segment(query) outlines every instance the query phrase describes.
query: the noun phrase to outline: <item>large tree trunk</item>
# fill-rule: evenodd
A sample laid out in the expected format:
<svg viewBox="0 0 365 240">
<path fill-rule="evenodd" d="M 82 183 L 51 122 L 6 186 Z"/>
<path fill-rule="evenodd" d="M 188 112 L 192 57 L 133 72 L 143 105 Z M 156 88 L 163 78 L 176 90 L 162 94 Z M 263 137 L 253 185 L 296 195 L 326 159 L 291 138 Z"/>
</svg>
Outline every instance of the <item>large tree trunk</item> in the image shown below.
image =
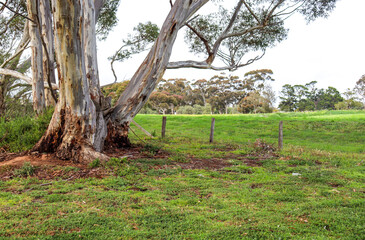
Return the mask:
<svg viewBox="0 0 365 240">
<path fill-rule="evenodd" d="M 83 11 L 84 15 L 83 36 L 84 52 L 85 68 L 85 72 L 89 85 L 91 99 L 96 107 L 96 119 L 95 117 L 96 130 L 95 137 L 93 145 L 96 151 L 102 151 L 107 133 L 107 129 L 103 114 L 103 110 L 110 107 L 110 105 L 106 104 L 103 94 L 101 93 L 98 69 L 97 56 L 96 33 L 95 27 L 96 23 L 96 18 L 100 9 L 95 9 L 94 2 L 96 0 L 83 0 Z"/>
<path fill-rule="evenodd" d="M 54 114 L 46 133 L 33 149 L 42 152 L 56 152 L 57 156 L 62 159 L 71 159 L 75 161 L 92 160 L 103 157 L 95 152 L 93 147 L 96 137 L 96 110 L 94 104 L 90 98 L 89 83 L 86 77 L 85 70 L 84 53 L 82 31 L 83 33 L 83 9 L 79 0 L 54 0 L 53 3 L 55 27 L 55 46 L 57 61 L 59 68 L 59 81 L 60 85 L 59 98 Z"/>
<path fill-rule="evenodd" d="M 170 58 L 172 50 L 174 44 L 179 30 L 193 14 L 205 4 L 209 0 L 199 0 L 195 1 L 187 0 L 176 0 L 162 27 L 159 35 L 154 45 L 145 59 L 133 77 L 122 95 L 118 100 L 116 105 L 113 110 L 107 113 L 108 125 L 108 131 L 107 143 L 113 143 L 117 142 L 121 145 L 125 144 L 129 144 L 128 137 L 128 129 L 131 121 L 144 105 L 155 88 L 157 83 L 162 79 Z"/>
<path fill-rule="evenodd" d="M 202 0 L 193 1 L 185 0 L 177 0 L 174 5 L 162 28 L 160 35 L 154 46 L 134 76 L 126 91 L 118 101 L 116 107 L 112 108 L 106 104 L 100 90 L 97 68 L 95 29 L 95 21 L 97 14 L 94 9 L 94 1 L 88 0 L 53 0 L 53 16 L 55 23 L 55 48 L 58 66 L 60 86 L 59 91 L 59 99 L 52 119 L 46 133 L 32 150 L 43 152 L 55 152 L 60 159 L 72 159 L 78 161 L 91 161 L 97 158 L 104 158 L 105 156 L 99 153 L 103 150 L 104 138 L 106 137 L 105 143 L 109 146 L 129 146 L 128 133 L 129 123 L 142 107 L 155 87 L 158 81 L 162 78 L 171 54 L 171 50 L 179 30 L 192 14 L 209 0 Z M 106 126 L 104 116 L 107 121 Z"/>
<path fill-rule="evenodd" d="M 54 44 L 53 40 L 54 40 L 52 24 L 52 17 L 49 0 L 39 0 L 39 12 L 41 21 L 42 37 L 44 44 L 47 48 L 43 48 L 43 71 L 44 75 L 43 78 L 45 83 L 49 82 L 52 84 L 56 84 L 55 70 L 54 65 L 55 61 L 54 56 Z M 56 101 L 52 95 L 52 89 L 48 87 L 45 91 L 45 104 L 47 107 L 56 105 Z"/>
<path fill-rule="evenodd" d="M 29 22 L 29 32 L 31 40 L 32 58 L 31 56 L 32 68 L 32 78 L 33 80 L 32 85 L 33 107 L 34 111 L 38 114 L 44 113 L 45 105 L 44 87 L 43 78 L 43 65 L 42 61 L 43 55 L 43 49 L 41 39 L 41 35 L 39 29 L 40 20 L 38 18 L 39 6 L 37 0 L 27 0 L 27 4 L 28 14 L 32 22 Z"/>
</svg>

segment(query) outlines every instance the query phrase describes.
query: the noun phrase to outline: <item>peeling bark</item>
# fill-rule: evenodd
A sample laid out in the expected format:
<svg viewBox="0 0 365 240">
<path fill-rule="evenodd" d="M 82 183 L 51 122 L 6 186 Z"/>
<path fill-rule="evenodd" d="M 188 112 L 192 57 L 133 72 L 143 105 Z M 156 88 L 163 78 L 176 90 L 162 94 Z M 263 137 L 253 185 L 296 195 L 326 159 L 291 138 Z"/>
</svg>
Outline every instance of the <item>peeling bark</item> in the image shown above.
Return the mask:
<svg viewBox="0 0 365 240">
<path fill-rule="evenodd" d="M 98 68 L 97 57 L 96 30 L 95 28 L 96 24 L 96 19 L 97 15 L 100 10 L 96 10 L 94 4 L 94 0 L 83 0 L 83 13 L 84 17 L 83 30 L 83 45 L 84 51 L 83 51 L 85 63 L 85 72 L 89 85 L 89 89 L 91 98 L 96 108 L 96 131 L 93 146 L 98 151 L 102 151 L 107 133 L 107 129 L 105 120 L 102 112 L 105 100 L 102 92 L 101 94 Z"/>
<path fill-rule="evenodd" d="M 60 96 L 53 116 L 46 133 L 32 150 L 43 152 L 55 152 L 58 157 L 62 159 L 71 159 L 78 162 L 87 161 L 91 161 L 97 158 L 105 158 L 105 156 L 95 150 L 93 145 L 98 136 L 96 136 L 97 129 L 96 122 L 96 109 L 94 104 L 90 97 L 89 83 L 86 77 L 85 68 L 82 31 L 83 27 L 83 9 L 79 0 L 53 0 L 54 11 L 53 13 L 55 24 L 55 46 L 57 61 L 59 68 Z"/>
<path fill-rule="evenodd" d="M 44 52 L 42 62 L 43 60 L 43 70 L 44 74 L 43 78 L 45 83 L 48 83 L 48 79 L 51 84 L 56 84 L 56 81 L 54 65 L 55 62 L 54 57 L 54 48 L 52 22 L 52 18 L 49 0 L 39 0 L 39 12 L 42 25 L 41 24 L 42 34 L 42 38 L 47 49 L 42 48 Z M 52 95 L 52 89 L 47 88 L 49 89 L 45 89 L 45 103 L 47 107 L 51 106 L 55 106 L 56 104 L 55 100 Z"/>
<path fill-rule="evenodd" d="M 32 58 L 31 56 L 32 68 L 32 85 L 33 105 L 33 109 L 38 115 L 44 112 L 45 106 L 44 86 L 43 79 L 43 65 L 42 60 L 43 56 L 43 52 L 41 40 L 41 35 L 39 31 L 38 25 L 40 22 L 37 15 L 39 11 L 39 6 L 36 0 L 27 0 L 27 4 L 28 14 L 32 21 L 33 22 L 29 21 L 29 32 L 31 40 Z"/>
</svg>

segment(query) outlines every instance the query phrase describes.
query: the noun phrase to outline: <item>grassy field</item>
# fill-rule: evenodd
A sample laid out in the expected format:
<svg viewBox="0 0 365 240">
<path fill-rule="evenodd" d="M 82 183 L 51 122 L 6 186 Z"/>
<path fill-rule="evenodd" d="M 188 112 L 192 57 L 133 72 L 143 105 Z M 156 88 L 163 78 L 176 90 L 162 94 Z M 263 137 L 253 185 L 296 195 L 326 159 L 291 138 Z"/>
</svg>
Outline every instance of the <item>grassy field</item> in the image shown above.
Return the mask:
<svg viewBox="0 0 365 240">
<path fill-rule="evenodd" d="M 109 176 L 102 178 L 80 178 L 69 180 L 80 169 L 69 167 L 59 167 L 52 171 L 63 171 L 64 175 L 52 181 L 40 180 L 34 177 L 16 177 L 0 182 L 0 239 L 365 239 L 365 111 L 350 112 L 329 111 L 310 113 L 279 113 L 264 115 L 216 115 L 215 144 L 208 144 L 211 116 L 168 116 L 166 138 L 147 139 L 136 127 L 132 126 L 138 137 L 131 134 L 132 142 L 145 146 L 141 150 L 147 157 L 136 159 L 112 159 L 107 163 L 93 162 L 90 168 L 107 170 Z M 134 120 L 155 135 L 160 136 L 162 115 L 138 115 Z M 208 164 L 213 161 L 229 163 L 229 166 L 206 169 L 187 169 L 183 167 L 195 161 Z M 284 121 L 284 150 L 271 152 L 277 145 L 277 133 L 279 121 Z M 18 176 L 30 174 L 38 169 L 30 165 L 17 170 Z M 4 166 L 0 171 L 10 171 Z M 161 152 L 165 153 L 164 157 L 159 157 Z"/>
</svg>

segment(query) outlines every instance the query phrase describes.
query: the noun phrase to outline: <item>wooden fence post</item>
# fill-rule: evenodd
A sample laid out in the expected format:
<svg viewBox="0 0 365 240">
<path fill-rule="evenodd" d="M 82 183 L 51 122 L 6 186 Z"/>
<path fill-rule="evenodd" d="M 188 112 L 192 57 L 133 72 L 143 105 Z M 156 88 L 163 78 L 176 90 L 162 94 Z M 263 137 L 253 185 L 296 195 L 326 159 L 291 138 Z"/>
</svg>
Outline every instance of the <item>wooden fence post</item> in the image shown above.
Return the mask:
<svg viewBox="0 0 365 240">
<path fill-rule="evenodd" d="M 162 130 L 161 134 L 162 138 L 165 138 L 166 128 L 166 119 L 167 121 L 166 116 L 163 116 L 162 123 Z"/>
<path fill-rule="evenodd" d="M 279 126 L 279 133 L 278 142 L 278 146 L 279 150 L 282 150 L 283 148 L 283 121 L 280 121 Z"/>
<path fill-rule="evenodd" d="M 212 118 L 211 126 L 210 137 L 210 143 L 213 143 L 214 137 L 214 132 L 215 122 L 215 118 Z"/>
</svg>

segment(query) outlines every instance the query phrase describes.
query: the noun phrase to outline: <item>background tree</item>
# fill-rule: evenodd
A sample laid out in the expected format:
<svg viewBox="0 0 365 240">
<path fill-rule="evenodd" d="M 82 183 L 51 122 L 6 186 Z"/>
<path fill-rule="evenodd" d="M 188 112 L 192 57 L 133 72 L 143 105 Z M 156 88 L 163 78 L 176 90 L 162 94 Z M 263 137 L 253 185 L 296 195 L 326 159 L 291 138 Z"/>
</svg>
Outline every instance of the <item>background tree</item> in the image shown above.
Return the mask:
<svg viewBox="0 0 365 240">
<path fill-rule="evenodd" d="M 297 99 L 295 92 L 295 88 L 291 85 L 289 84 L 285 84 L 282 88 L 281 93 L 280 91 L 281 96 L 279 97 L 281 100 L 281 102 L 279 104 L 279 108 L 283 111 L 293 111 L 296 109 Z"/>
<path fill-rule="evenodd" d="M 281 93 L 279 108 L 283 111 L 307 111 L 316 110 L 331 109 L 335 109 L 335 104 L 344 100 L 338 90 L 332 87 L 328 87 L 327 89 L 318 89 L 315 87 L 316 81 L 313 81 L 304 85 L 293 85 L 287 84 L 283 86 Z"/>
<path fill-rule="evenodd" d="M 150 97 L 149 102 L 153 109 L 157 110 L 160 113 L 164 115 L 165 115 L 170 108 L 170 114 L 174 114 L 175 105 L 176 107 L 178 104 L 177 98 L 176 98 L 169 93 L 165 91 L 161 91 L 163 92 L 153 92 Z"/>
<path fill-rule="evenodd" d="M 356 83 L 354 90 L 359 96 L 362 100 L 362 101 L 364 104 L 365 107 L 365 75 L 362 75 L 362 76 Z"/>
<path fill-rule="evenodd" d="M 262 96 L 261 95 L 258 91 L 251 91 L 246 97 L 241 100 L 238 106 L 238 111 L 244 113 L 260 113 L 273 112 L 270 108 L 270 104 L 268 99 Z"/>
<path fill-rule="evenodd" d="M 319 92 L 319 101 L 317 105 L 317 109 L 315 110 L 324 110 L 322 109 L 334 110 L 335 108 L 335 104 L 344 100 L 342 97 L 340 93 L 336 88 L 332 87 L 328 87 L 326 90 L 322 89 Z"/>
</svg>

